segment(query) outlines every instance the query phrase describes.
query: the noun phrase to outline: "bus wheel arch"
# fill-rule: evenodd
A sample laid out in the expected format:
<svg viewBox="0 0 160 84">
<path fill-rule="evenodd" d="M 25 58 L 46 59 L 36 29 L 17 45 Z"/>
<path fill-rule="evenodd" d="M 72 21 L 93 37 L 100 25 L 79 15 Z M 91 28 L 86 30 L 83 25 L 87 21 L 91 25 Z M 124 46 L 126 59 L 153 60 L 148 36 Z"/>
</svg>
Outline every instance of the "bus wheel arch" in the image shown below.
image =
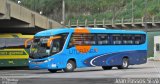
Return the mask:
<svg viewBox="0 0 160 84">
<path fill-rule="evenodd" d="M 66 64 L 66 67 L 62 70 L 65 72 L 73 72 L 74 70 L 74 68 L 75 70 L 77 66 L 76 65 L 76 60 L 73 58 L 72 58 L 68 60 Z"/>
<path fill-rule="evenodd" d="M 129 63 L 129 57 L 128 56 L 124 56 L 122 59 L 122 65 L 118 66 L 118 69 L 128 69 Z"/>
</svg>

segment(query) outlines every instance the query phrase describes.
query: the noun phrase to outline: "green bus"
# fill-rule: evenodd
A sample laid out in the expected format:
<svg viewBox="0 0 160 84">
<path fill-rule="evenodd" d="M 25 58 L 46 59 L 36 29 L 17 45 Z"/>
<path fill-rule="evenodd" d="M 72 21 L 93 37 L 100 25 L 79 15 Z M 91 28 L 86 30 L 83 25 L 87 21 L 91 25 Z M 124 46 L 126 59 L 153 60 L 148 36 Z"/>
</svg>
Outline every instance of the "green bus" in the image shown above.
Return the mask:
<svg viewBox="0 0 160 84">
<path fill-rule="evenodd" d="M 28 58 L 29 56 L 28 52 L 29 50 L 25 48 L 24 43 L 27 39 L 29 39 L 33 38 L 33 35 L 23 35 L 20 33 L 3 33 L 1 34 L 0 35 L 0 67 L 19 67 L 28 66 Z"/>
</svg>

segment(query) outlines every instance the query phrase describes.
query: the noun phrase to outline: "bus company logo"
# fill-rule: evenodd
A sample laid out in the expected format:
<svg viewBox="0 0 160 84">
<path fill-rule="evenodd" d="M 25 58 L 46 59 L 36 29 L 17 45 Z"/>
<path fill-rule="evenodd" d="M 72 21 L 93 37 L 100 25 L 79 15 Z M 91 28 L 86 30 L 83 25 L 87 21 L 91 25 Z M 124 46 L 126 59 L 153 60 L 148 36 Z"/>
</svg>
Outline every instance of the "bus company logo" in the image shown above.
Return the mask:
<svg viewBox="0 0 160 84">
<path fill-rule="evenodd" d="M 23 51 L 19 50 L 21 51 L 15 50 L 10 51 L 8 50 L 2 50 L 1 52 L 0 50 L 0 55 L 27 55 L 25 51 L 21 50 Z"/>
<path fill-rule="evenodd" d="M 79 41 L 80 45 L 76 45 L 75 47 L 78 52 L 83 53 L 87 53 L 91 51 L 94 51 L 92 50 L 91 49 L 91 45 L 90 44 L 88 45 L 83 45 L 83 41 L 85 40 L 86 42 L 88 37 L 87 35 L 91 34 L 90 33 L 90 32 L 87 28 L 79 27 L 80 28 L 75 28 L 74 34 L 76 38 L 77 37 L 78 38 L 74 39 L 76 42 L 77 44 Z M 94 49 L 95 52 L 99 51 L 97 50 L 99 49 Z M 86 36 L 83 36 L 83 39 L 82 36 L 84 33 Z M 88 39 L 88 41 L 89 41 L 89 40 Z"/>
<path fill-rule="evenodd" d="M 75 50 L 71 50 L 70 49 L 69 54 L 78 54 L 76 55 L 81 54 L 89 54 L 93 53 L 91 54 L 96 53 L 98 52 L 97 48 L 93 49 L 91 49 L 87 52 L 86 53 L 82 53 L 83 51 L 87 51 L 85 50 L 84 49 L 79 51 Z"/>
</svg>

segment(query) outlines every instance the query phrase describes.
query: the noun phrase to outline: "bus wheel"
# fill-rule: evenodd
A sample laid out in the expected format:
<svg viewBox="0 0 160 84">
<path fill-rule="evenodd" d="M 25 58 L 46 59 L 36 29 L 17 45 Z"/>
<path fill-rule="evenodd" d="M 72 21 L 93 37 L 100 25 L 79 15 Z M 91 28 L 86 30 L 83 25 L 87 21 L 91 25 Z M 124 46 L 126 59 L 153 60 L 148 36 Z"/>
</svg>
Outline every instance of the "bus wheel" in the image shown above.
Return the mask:
<svg viewBox="0 0 160 84">
<path fill-rule="evenodd" d="M 122 65 L 117 67 L 119 68 L 117 69 L 127 69 L 129 65 L 129 61 L 128 58 L 123 58 Z"/>
<path fill-rule="evenodd" d="M 54 69 L 48 69 L 48 71 L 52 73 L 56 73 L 58 71 Z"/>
<path fill-rule="evenodd" d="M 112 66 L 102 66 L 103 70 L 108 70 L 112 69 Z"/>
<path fill-rule="evenodd" d="M 69 60 L 67 64 L 65 69 L 62 70 L 65 72 L 73 72 L 76 67 L 76 65 L 74 61 L 70 60 Z"/>
</svg>

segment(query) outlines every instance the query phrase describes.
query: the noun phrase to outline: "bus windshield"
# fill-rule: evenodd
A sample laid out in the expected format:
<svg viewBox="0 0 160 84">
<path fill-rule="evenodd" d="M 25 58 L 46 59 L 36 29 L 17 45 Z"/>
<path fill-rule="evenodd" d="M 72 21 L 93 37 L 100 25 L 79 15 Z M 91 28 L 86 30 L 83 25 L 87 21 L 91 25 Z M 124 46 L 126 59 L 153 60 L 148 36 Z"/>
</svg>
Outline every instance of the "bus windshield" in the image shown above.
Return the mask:
<svg viewBox="0 0 160 84">
<path fill-rule="evenodd" d="M 30 50 L 30 58 L 35 59 L 39 59 L 51 56 L 61 51 L 64 45 L 67 35 L 66 34 L 62 34 L 57 36 L 61 36 L 61 38 L 57 38 L 52 41 L 51 42 L 50 44 L 52 45 L 49 47 L 48 48 L 47 43 L 50 38 L 51 37 L 35 37 L 31 45 Z M 54 36 L 52 37 L 57 37 L 55 36 Z"/>
<path fill-rule="evenodd" d="M 38 58 L 47 57 L 49 54 L 49 47 L 48 49 L 46 43 L 47 45 L 47 39 L 49 39 L 49 37 L 37 37 L 35 38 L 34 39 L 31 45 L 30 50 L 30 58 Z M 48 52 L 47 53 L 47 51 L 48 51 Z"/>
</svg>

